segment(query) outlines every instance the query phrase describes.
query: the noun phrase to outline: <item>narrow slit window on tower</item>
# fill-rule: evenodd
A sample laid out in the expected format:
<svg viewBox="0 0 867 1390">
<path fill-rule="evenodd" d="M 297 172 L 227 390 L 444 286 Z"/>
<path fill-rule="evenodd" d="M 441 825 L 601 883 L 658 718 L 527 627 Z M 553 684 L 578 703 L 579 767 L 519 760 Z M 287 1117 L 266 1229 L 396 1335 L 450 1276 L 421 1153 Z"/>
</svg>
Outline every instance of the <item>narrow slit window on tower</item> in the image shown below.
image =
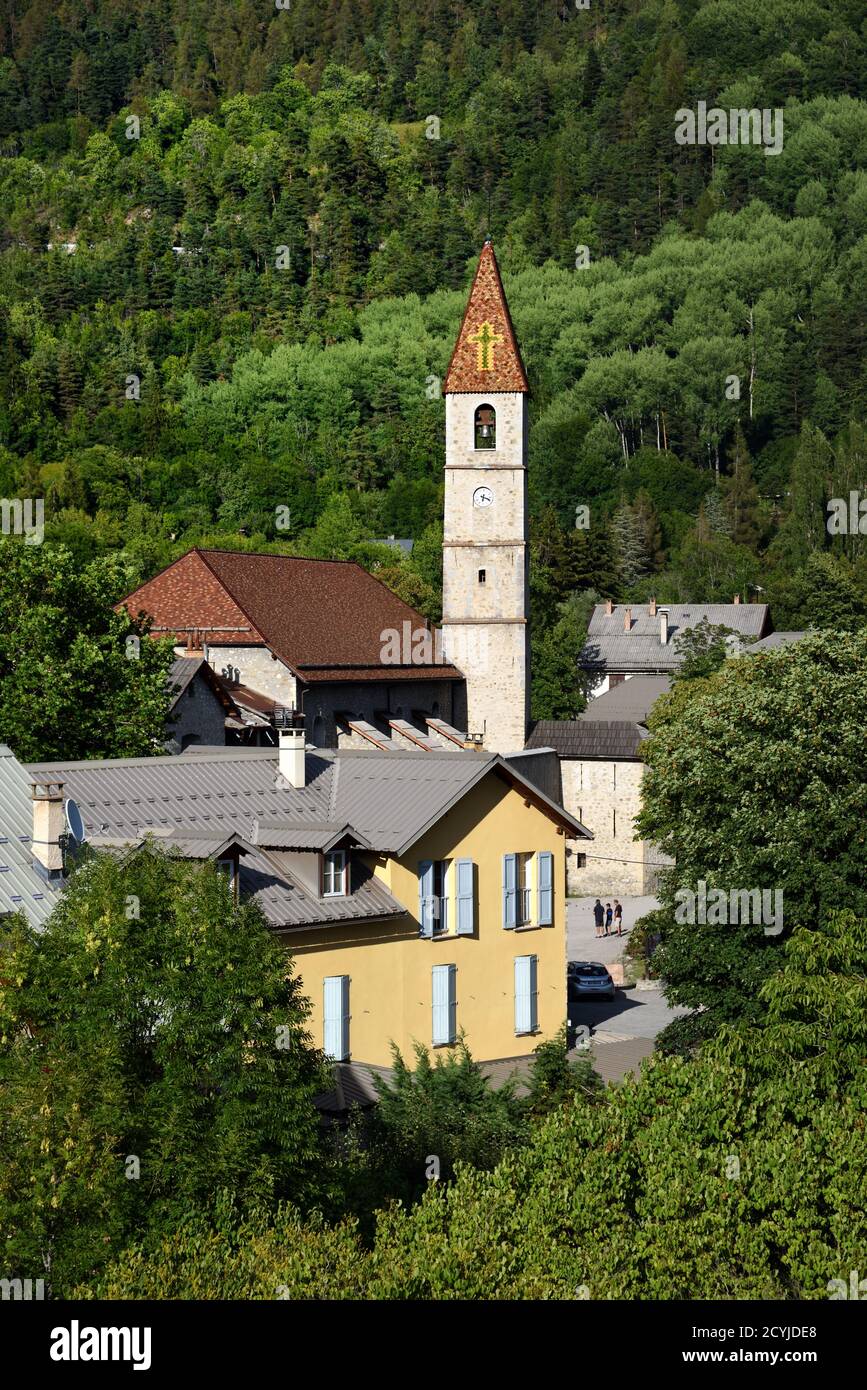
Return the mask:
<svg viewBox="0 0 867 1390">
<path fill-rule="evenodd" d="M 476 408 L 474 419 L 475 449 L 496 449 L 496 412 L 490 404 L 482 404 Z"/>
<path fill-rule="evenodd" d="M 479 584 L 484 585 L 486 582 L 486 569 L 479 569 L 478 574 L 478 580 Z"/>
</svg>

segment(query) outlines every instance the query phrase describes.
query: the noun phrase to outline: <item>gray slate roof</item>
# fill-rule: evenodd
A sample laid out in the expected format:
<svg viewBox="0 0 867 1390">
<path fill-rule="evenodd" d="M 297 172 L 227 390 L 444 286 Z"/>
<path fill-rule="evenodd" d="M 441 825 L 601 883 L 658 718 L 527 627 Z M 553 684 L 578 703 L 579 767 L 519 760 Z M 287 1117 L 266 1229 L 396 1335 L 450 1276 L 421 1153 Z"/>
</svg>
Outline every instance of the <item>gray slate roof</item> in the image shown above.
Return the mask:
<svg viewBox="0 0 867 1390">
<path fill-rule="evenodd" d="M 376 538 L 370 544 L 387 545 L 395 549 L 400 549 L 404 554 L 409 555 L 413 551 L 414 541 L 412 538 L 397 538 L 393 536 Z"/>
<path fill-rule="evenodd" d="M 31 850 L 32 818 L 31 779 L 6 744 L 0 744 L 0 916 L 22 911 L 33 925 L 41 927 L 53 908 L 60 885 L 58 880 L 50 880 L 37 865 Z"/>
<path fill-rule="evenodd" d="M 796 643 L 808 634 L 804 631 L 777 631 L 755 642 L 750 644 L 744 648 L 744 654 L 753 654 L 759 652 L 776 649 Z"/>
<path fill-rule="evenodd" d="M 628 720 L 644 724 L 657 699 L 671 689 L 671 681 L 665 676 L 633 676 L 610 689 L 605 693 L 589 700 L 587 707 L 578 718 L 583 721 L 603 720 L 608 721 Z"/>
<path fill-rule="evenodd" d="M 531 732 L 528 747 L 536 748 L 553 747 L 562 760 L 602 760 L 637 761 L 640 757 L 638 750 L 644 739 L 648 737 L 647 729 L 635 721 L 621 721 L 587 720 L 579 719 L 562 721 L 538 721 Z"/>
<path fill-rule="evenodd" d="M 624 631 L 626 605 L 615 605 L 609 617 L 604 604 L 596 605 L 588 629 L 588 637 L 578 661 L 582 668 L 595 671 L 652 672 L 674 670 L 680 663 L 675 641 L 678 635 L 705 620 L 712 625 L 724 625 L 744 637 L 762 637 L 769 624 L 769 610 L 766 604 L 723 604 L 690 603 L 658 605 L 667 610 L 669 617 L 668 640 L 664 647 L 660 641 L 660 620 L 658 614 L 651 617 L 647 606 L 632 605 L 632 620 L 629 632 Z"/>
<path fill-rule="evenodd" d="M 173 694 L 171 709 L 175 707 L 199 669 L 204 663 L 204 659 L 201 655 L 192 657 L 176 657 L 169 668 L 167 683 Z"/>
</svg>

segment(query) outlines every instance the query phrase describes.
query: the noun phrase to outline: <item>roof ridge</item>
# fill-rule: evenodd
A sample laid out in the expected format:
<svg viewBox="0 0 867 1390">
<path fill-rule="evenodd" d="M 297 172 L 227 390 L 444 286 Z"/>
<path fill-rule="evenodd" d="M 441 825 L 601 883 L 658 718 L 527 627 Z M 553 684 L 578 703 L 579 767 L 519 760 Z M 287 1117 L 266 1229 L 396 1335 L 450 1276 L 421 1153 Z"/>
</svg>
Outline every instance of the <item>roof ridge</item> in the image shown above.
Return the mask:
<svg viewBox="0 0 867 1390">
<path fill-rule="evenodd" d="M 338 782 L 339 784 L 340 759 L 334 758 L 332 761 L 333 772 L 329 797 L 329 817 L 335 823 L 337 819 L 336 812 Z"/>
<path fill-rule="evenodd" d="M 194 548 L 207 569 L 233 601 L 251 625 L 251 629 L 259 638 L 262 644 L 267 646 L 268 644 L 264 636 L 243 604 L 209 562 L 205 551 Z M 215 553 L 224 553 L 231 554 L 239 552 L 212 552 Z"/>
</svg>

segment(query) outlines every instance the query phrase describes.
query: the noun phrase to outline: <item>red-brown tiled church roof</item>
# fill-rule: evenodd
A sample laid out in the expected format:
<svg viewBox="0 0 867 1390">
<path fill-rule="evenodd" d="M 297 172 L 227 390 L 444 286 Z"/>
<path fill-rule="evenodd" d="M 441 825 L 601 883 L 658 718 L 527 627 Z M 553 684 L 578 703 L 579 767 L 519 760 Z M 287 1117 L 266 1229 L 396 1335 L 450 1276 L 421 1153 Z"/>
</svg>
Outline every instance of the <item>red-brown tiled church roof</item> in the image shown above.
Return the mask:
<svg viewBox="0 0 867 1390">
<path fill-rule="evenodd" d="M 528 392 L 528 385 L 492 245 L 488 239 L 483 247 L 456 345 L 450 362 L 443 390 L 448 393 Z"/>
<path fill-rule="evenodd" d="M 307 683 L 325 681 L 462 679 L 451 664 L 396 665 L 382 664 L 383 630 L 394 629 L 402 636 L 405 623 L 410 634 L 427 626 L 425 619 L 356 562 L 320 560 L 278 555 L 193 548 L 116 605 L 134 616 L 143 611 L 152 618 L 154 635 L 176 634 L 181 640 L 189 635 L 215 646 L 266 646 Z"/>
</svg>

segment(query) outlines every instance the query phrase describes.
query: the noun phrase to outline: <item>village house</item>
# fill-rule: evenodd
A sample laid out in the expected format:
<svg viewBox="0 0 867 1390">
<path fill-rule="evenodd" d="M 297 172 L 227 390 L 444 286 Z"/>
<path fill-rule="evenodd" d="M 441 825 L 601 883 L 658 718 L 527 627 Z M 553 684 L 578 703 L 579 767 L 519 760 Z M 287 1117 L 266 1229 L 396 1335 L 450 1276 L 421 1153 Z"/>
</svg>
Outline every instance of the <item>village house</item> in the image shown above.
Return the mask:
<svg viewBox="0 0 867 1390">
<path fill-rule="evenodd" d="M 641 789 L 644 770 L 640 748 L 648 736 L 647 719 L 657 699 L 671 688 L 665 676 L 637 676 L 590 701 L 587 710 L 574 720 L 537 721 L 528 740 L 528 749 L 554 749 L 558 755 L 561 781 L 558 798 L 593 834 L 592 844 L 573 844 L 567 850 L 567 890 L 574 895 L 630 896 L 655 894 L 661 869 L 671 862 L 655 845 L 635 838 L 635 820 L 641 808 Z"/>
<path fill-rule="evenodd" d="M 543 1040 L 553 1037 L 566 1018 L 566 844 L 590 838 L 586 829 L 498 754 L 480 752 L 380 752 L 372 749 L 307 750 L 303 717 L 292 711 L 278 712 L 278 749 L 193 748 L 175 757 L 37 763 L 25 769 L 28 779 L 44 790 L 42 834 L 60 864 L 71 801 L 81 837 L 92 849 L 127 852 L 150 841 L 185 859 L 213 861 L 228 874 L 237 895 L 258 902 L 268 923 L 295 956 L 304 991 L 312 1002 L 312 1038 L 334 1062 L 388 1067 L 393 1043 L 409 1056 L 415 1042 L 446 1049 L 462 1034 L 480 1062 L 527 1056 Z"/>
<path fill-rule="evenodd" d="M 579 664 L 589 680 L 591 697 L 598 697 L 620 683 L 638 676 L 670 675 L 684 659 L 677 646 L 677 638 L 702 623 L 729 628 L 733 634 L 731 653 L 736 654 L 754 639 L 763 638 L 771 629 L 770 612 L 767 604 L 743 604 L 736 594 L 733 603 L 696 603 L 659 605 L 653 598 L 646 607 L 614 604 L 610 599 L 595 606 L 588 629 L 587 640 L 579 658 Z"/>
</svg>

